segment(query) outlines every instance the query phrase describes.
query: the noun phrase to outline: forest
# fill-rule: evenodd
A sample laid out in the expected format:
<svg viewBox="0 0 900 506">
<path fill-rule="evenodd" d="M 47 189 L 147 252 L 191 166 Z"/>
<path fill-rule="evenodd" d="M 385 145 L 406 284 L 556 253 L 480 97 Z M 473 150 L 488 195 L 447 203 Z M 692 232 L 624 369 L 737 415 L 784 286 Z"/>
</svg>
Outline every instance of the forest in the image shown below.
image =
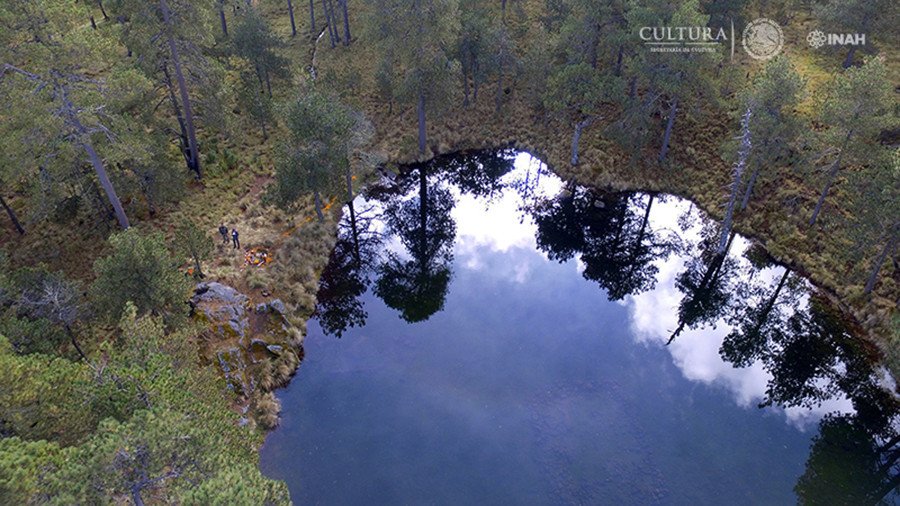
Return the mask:
<svg viewBox="0 0 900 506">
<path fill-rule="evenodd" d="M 580 225 L 591 216 L 576 187 L 666 193 L 689 199 L 720 223 L 709 253 L 682 283 L 702 292 L 720 269 L 735 232 L 756 239 L 779 264 L 810 279 L 859 334 L 878 364 L 900 378 L 900 267 L 897 247 L 900 229 L 899 5 L 888 0 L 494 0 L 117 0 L 6 0 L 0 3 L 0 388 L 0 504 L 290 504 L 287 486 L 260 473 L 258 448 L 279 419 L 275 389 L 287 383 L 300 362 L 306 322 L 328 299 L 328 256 L 360 248 L 338 232 L 344 206 L 357 227 L 353 198 L 384 174 L 418 171 L 402 184 L 421 185 L 422 201 L 439 210 L 453 207 L 444 193 L 425 191 L 428 162 L 442 155 L 488 149 L 516 149 L 541 159 L 574 190 L 552 206 L 530 210 L 542 231 L 537 243 L 552 258 L 588 257 L 586 275 L 622 298 L 650 281 L 617 268 L 610 245 L 553 229 L 556 212 Z M 640 28 L 663 26 L 732 27 L 729 41 L 707 52 L 651 52 Z M 434 289 L 409 282 L 409 265 L 389 257 L 375 291 L 408 322 L 424 318 L 421 306 L 406 308 L 401 295 Z M 748 54 L 745 25 L 760 17 L 779 24 L 784 48 L 765 60 Z M 866 34 L 865 44 L 811 46 L 812 31 Z M 239 325 L 207 302 L 212 292 L 241 302 Z M 685 302 L 671 340 L 704 315 L 695 300 Z M 444 257 L 447 251 L 400 235 L 415 259 Z M 416 209 L 401 207 L 386 219 L 391 227 L 416 218 Z M 262 334 L 269 335 L 235 357 L 234 348 Z M 454 234 L 436 223 L 429 234 Z M 439 271 L 429 282 L 447 285 Z M 235 374 L 234 361 L 251 363 Z M 733 354 L 749 353 L 730 341 Z M 337 335 L 347 322 L 334 321 Z"/>
</svg>

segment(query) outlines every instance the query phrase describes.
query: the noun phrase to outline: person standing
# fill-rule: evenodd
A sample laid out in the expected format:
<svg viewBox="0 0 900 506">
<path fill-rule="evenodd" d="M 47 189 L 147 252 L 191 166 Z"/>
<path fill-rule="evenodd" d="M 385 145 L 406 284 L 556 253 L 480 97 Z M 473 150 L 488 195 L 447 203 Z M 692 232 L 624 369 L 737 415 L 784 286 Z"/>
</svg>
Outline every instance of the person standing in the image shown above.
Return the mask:
<svg viewBox="0 0 900 506">
<path fill-rule="evenodd" d="M 223 238 L 223 243 L 227 243 L 228 241 L 228 229 L 223 223 L 218 229 L 218 230 L 220 234 Z"/>
<path fill-rule="evenodd" d="M 233 245 L 233 249 L 238 249 L 240 248 L 239 235 L 237 230 L 233 228 L 231 232 L 232 239 Z"/>
</svg>

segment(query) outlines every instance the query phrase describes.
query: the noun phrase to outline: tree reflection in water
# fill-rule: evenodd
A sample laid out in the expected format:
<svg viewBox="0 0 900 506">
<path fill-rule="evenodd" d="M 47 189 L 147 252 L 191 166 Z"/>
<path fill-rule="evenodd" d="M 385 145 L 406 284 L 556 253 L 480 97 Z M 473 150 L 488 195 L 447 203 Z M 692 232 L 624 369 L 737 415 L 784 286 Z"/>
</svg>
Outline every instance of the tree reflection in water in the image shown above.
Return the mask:
<svg viewBox="0 0 900 506">
<path fill-rule="evenodd" d="M 599 193 L 576 187 L 558 194 L 555 198 L 537 202 L 530 210 L 537 227 L 536 240 L 539 249 L 545 252 L 550 259 L 562 262 L 568 261 L 577 255 L 584 265 L 583 277 L 596 282 L 606 291 L 609 300 L 619 300 L 654 288 L 658 271 L 657 260 L 664 259 L 680 247 L 678 235 L 653 230 L 648 226 L 650 211 L 657 196 L 632 193 Z"/>
<path fill-rule="evenodd" d="M 668 339 L 670 343 L 686 330 L 726 324 L 729 330 L 718 351 L 722 359 L 739 368 L 761 365 L 769 375 L 762 406 L 810 408 L 838 398 L 849 398 L 855 412 L 830 414 L 821 420 L 804 472 L 794 488 L 802 504 L 871 504 L 897 502 L 900 483 L 900 414 L 896 398 L 881 386 L 876 353 L 848 330 L 848 322 L 804 279 L 778 264 L 757 244 L 746 249 L 741 256 L 730 251 L 735 237 L 732 233 L 725 254 L 716 254 L 719 225 L 692 208 L 677 220 L 681 232 L 655 228 L 649 219 L 654 204 L 667 198 L 656 194 L 591 190 L 572 184 L 553 197 L 532 199 L 527 175 L 524 181 L 509 182 L 503 177 L 513 170 L 513 151 L 499 150 L 444 157 L 409 169 L 391 183 L 373 187 L 365 194 L 367 209 L 348 214 L 354 219 L 342 222 L 334 251 L 321 279 L 316 315 L 324 333 L 340 337 L 349 327 L 364 325 L 367 315 L 360 297 L 370 289 L 408 323 L 426 320 L 442 309 L 450 285 L 456 227 L 452 214 L 459 192 L 489 199 L 513 187 L 522 198 L 522 211 L 534 220 L 536 246 L 553 261 L 581 260 L 583 278 L 597 283 L 612 301 L 654 290 L 660 265 L 673 254 L 683 259 L 683 269 L 675 278 L 675 287 L 683 294 L 677 308 L 678 324 Z"/>
</svg>

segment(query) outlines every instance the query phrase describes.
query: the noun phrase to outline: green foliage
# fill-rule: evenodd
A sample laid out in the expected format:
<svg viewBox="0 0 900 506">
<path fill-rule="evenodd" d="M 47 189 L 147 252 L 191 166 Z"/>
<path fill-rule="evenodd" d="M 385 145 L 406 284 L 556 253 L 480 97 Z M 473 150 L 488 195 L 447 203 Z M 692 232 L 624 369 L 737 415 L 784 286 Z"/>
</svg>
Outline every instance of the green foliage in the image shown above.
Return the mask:
<svg viewBox="0 0 900 506">
<path fill-rule="evenodd" d="M 93 396 L 91 392 L 92 382 L 89 367 L 82 363 L 75 363 L 62 358 L 38 354 L 17 355 L 7 339 L 0 335 L 0 429 L 27 440 L 52 440 L 64 445 L 77 443 L 90 433 L 99 421 L 99 414 L 91 409 L 90 400 Z"/>
<path fill-rule="evenodd" d="M 250 124 L 259 127 L 262 131 L 264 139 L 268 138 L 267 127 L 274 122 L 274 117 L 272 101 L 271 97 L 265 94 L 262 89 L 255 74 L 248 71 L 243 71 L 240 75 L 240 81 L 238 91 L 238 101 L 243 107 L 247 114 Z"/>
<path fill-rule="evenodd" d="M 305 192 L 323 193 L 336 190 L 339 186 L 341 177 L 349 168 L 351 150 L 359 144 L 357 132 L 361 123 L 351 110 L 330 96 L 312 90 L 289 105 L 284 112 L 288 133 L 287 139 L 279 144 L 274 185 L 269 189 L 268 196 L 281 207 L 291 208 Z"/>
<path fill-rule="evenodd" d="M 888 77 L 888 69 L 883 57 L 868 58 L 863 66 L 850 68 L 838 75 L 830 85 L 826 93 L 822 98 L 820 120 L 829 127 L 822 137 L 823 143 L 828 146 L 839 149 L 844 163 L 863 163 L 872 158 L 873 150 L 886 154 L 885 149 L 875 146 L 875 139 L 882 129 L 890 124 L 894 105 L 892 85 Z"/>
<path fill-rule="evenodd" d="M 214 249 L 214 244 L 210 237 L 195 223 L 190 221 L 180 224 L 175 231 L 175 243 L 177 251 L 183 256 L 190 258 L 193 263 L 195 271 L 194 274 L 198 277 L 204 277 L 202 270 L 202 263 L 209 260 Z"/>
<path fill-rule="evenodd" d="M 32 319 L 16 317 L 14 310 L 9 309 L 0 318 L 0 335 L 6 336 L 14 350 L 19 354 L 35 353 L 52 354 L 57 352 L 60 346 L 66 339 L 66 335 L 63 329 L 55 325 L 50 321 L 44 318 Z"/>
<path fill-rule="evenodd" d="M 235 416 L 228 408 L 228 400 L 222 395 L 224 384 L 211 368 L 196 365 L 196 347 L 191 338 L 198 330 L 189 326 L 168 334 L 160 317 L 138 316 L 135 305 L 127 303 L 119 325 L 120 339 L 104 346 L 102 361 L 91 365 L 35 354 L 25 356 L 15 355 L 7 341 L 0 336 L 0 430 L 6 438 L 0 440 L 0 503 L 18 504 L 37 502 L 53 504 L 111 504 L 124 497 L 168 503 L 221 504 L 230 496 L 232 504 L 242 497 L 253 503 L 289 504 L 285 484 L 265 479 L 255 466 L 254 438 L 235 424 Z"/>
<path fill-rule="evenodd" d="M 232 42 L 236 54 L 249 61 L 253 66 L 260 84 L 264 81 L 269 85 L 270 75 L 281 78 L 289 78 L 288 61 L 274 51 L 284 45 L 274 34 L 265 20 L 254 8 L 249 8 L 235 28 L 232 37 Z"/>
<path fill-rule="evenodd" d="M 603 96 L 603 82 L 600 74 L 587 63 L 579 63 L 561 67 L 555 73 L 550 76 L 544 101 L 545 107 L 552 111 L 569 111 L 584 114 L 592 114 L 600 104 L 600 100 Z"/>
<path fill-rule="evenodd" d="M 423 97 L 428 110 L 434 110 L 446 105 L 451 92 L 457 65 L 451 54 L 459 24 L 456 0 L 423 0 L 412 5 L 400 0 L 369 0 L 373 10 L 368 28 L 369 34 L 377 45 L 382 59 L 386 60 L 393 73 L 395 95 L 406 104 L 413 104 Z"/>
<path fill-rule="evenodd" d="M 75 447 L 62 448 L 57 443 L 42 440 L 38 441 L 27 441 L 17 437 L 0 438 L 0 504 L 27 504 L 40 502 L 44 503 L 71 504 L 77 502 L 64 483 L 59 483 L 55 478 L 61 469 L 78 466 L 73 458 L 77 451 Z M 55 496 L 55 502 L 49 499 Z"/>
<path fill-rule="evenodd" d="M 168 314 L 184 314 L 190 285 L 186 277 L 178 271 L 167 249 L 162 235 L 158 233 L 145 234 L 133 229 L 112 235 L 109 240 L 112 250 L 111 255 L 96 260 L 94 266 L 96 278 L 90 289 L 91 298 L 97 310 L 104 316 L 113 321 L 119 319 L 126 301 L 133 301 L 139 313 Z"/>
</svg>

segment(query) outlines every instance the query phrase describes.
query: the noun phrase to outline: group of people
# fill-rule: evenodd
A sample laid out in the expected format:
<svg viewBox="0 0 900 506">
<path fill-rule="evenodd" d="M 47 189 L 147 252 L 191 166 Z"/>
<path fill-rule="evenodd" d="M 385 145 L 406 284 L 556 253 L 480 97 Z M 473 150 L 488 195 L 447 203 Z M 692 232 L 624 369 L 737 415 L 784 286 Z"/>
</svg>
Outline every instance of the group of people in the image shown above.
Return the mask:
<svg viewBox="0 0 900 506">
<path fill-rule="evenodd" d="M 230 234 L 233 245 L 233 249 L 240 249 L 239 232 L 233 227 Z M 218 230 L 223 238 L 223 243 L 227 244 L 229 241 L 229 237 L 228 228 L 223 223 Z"/>
</svg>

